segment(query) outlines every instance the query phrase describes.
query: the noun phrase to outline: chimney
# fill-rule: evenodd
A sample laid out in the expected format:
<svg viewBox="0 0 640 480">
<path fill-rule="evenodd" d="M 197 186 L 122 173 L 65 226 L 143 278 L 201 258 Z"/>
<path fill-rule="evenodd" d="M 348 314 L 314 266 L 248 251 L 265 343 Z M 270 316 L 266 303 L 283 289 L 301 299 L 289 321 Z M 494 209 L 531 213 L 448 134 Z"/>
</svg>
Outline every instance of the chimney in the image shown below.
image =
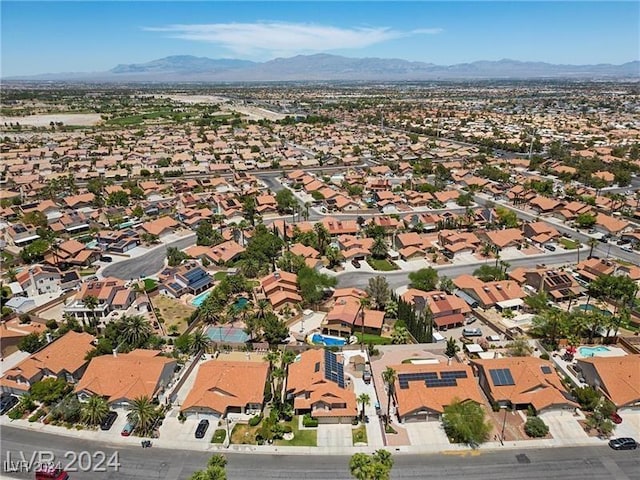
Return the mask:
<svg viewBox="0 0 640 480">
<path fill-rule="evenodd" d="M 112 351 L 113 357 L 116 358 L 117 358 L 117 350 L 119 349 L 115 348 Z"/>
</svg>

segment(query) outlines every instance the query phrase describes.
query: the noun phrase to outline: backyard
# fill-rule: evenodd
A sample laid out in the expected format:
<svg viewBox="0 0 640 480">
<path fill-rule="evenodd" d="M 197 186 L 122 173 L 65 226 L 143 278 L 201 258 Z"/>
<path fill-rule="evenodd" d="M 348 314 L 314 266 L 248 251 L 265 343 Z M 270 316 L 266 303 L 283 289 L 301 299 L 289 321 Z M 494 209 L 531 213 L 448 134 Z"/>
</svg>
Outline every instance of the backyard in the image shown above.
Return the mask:
<svg viewBox="0 0 640 480">
<path fill-rule="evenodd" d="M 159 310 L 159 317 L 164 319 L 165 328 L 169 331 L 171 325 L 177 325 L 178 329 L 178 333 L 184 333 L 188 323 L 187 321 L 191 314 L 196 308 L 190 305 L 187 305 L 163 295 L 158 295 L 152 298 L 153 306 Z"/>
<path fill-rule="evenodd" d="M 354 335 L 358 338 L 358 342 L 363 341 L 363 343 L 367 344 L 380 345 L 384 345 L 391 344 L 391 338 L 372 334 L 367 334 L 366 332 L 363 336 L 360 332 L 354 332 Z M 363 340 L 360 338 L 363 337 Z"/>
</svg>

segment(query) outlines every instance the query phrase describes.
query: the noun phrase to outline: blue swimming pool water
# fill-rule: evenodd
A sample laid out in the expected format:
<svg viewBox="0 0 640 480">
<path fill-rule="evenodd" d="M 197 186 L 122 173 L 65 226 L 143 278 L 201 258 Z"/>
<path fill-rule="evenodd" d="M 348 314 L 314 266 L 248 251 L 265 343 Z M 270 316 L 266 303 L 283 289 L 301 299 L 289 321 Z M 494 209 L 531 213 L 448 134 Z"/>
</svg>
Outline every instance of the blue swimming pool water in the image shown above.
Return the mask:
<svg viewBox="0 0 640 480">
<path fill-rule="evenodd" d="M 247 305 L 249 300 L 248 299 L 244 297 L 239 297 L 234 304 L 235 309 L 239 311 L 239 310 L 243 310 Z"/>
<path fill-rule="evenodd" d="M 597 356 L 598 353 L 606 352 L 610 352 L 609 348 L 602 346 L 599 346 L 595 347 L 579 347 L 578 350 L 581 356 L 584 357 L 592 357 Z"/>
<path fill-rule="evenodd" d="M 586 305 L 581 305 L 577 307 L 577 309 L 587 311 L 598 311 L 604 315 L 607 316 L 612 316 L 612 313 L 607 310 L 600 309 L 590 304 L 588 305 L 584 304 Z"/>
<path fill-rule="evenodd" d="M 233 327 L 217 326 L 212 326 L 207 329 L 206 334 L 211 340 L 215 342 L 238 343 L 244 343 L 249 340 L 249 335 L 246 334 L 243 329 Z"/>
<path fill-rule="evenodd" d="M 346 345 L 347 341 L 345 339 L 337 337 L 323 335 L 318 333 L 314 333 L 311 338 L 312 343 L 317 345 L 334 346 L 342 346 Z"/>
<path fill-rule="evenodd" d="M 191 304 L 196 307 L 199 307 L 209 295 L 211 293 L 211 289 L 198 295 L 191 300 Z"/>
</svg>

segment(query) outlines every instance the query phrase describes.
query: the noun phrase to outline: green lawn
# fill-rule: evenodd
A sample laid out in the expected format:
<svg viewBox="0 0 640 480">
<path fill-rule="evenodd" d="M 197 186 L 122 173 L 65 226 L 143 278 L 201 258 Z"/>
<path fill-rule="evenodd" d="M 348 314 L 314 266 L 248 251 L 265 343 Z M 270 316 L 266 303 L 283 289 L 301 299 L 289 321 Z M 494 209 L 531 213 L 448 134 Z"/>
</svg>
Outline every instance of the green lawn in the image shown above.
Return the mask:
<svg viewBox="0 0 640 480">
<path fill-rule="evenodd" d="M 283 440 L 276 440 L 274 445 L 289 446 L 317 446 L 317 429 L 299 430 L 299 417 L 295 415 L 290 422 L 285 423 L 285 425 L 290 425 L 294 434 L 294 438 L 289 441 Z"/>
<path fill-rule="evenodd" d="M 378 336 L 378 335 L 369 334 L 365 333 L 363 342 L 366 344 L 382 345 L 391 344 L 391 338 Z M 361 340 L 361 333 L 358 332 L 354 332 L 354 335 L 358 338 L 358 342 L 362 341 Z"/>
<path fill-rule="evenodd" d="M 380 271 L 389 271 L 398 270 L 399 267 L 387 259 L 382 259 L 382 260 L 371 258 L 373 257 L 367 257 L 367 263 L 374 269 Z"/>
<path fill-rule="evenodd" d="M 147 279 L 144 279 L 144 288 L 146 292 L 150 292 L 156 288 L 158 283 L 154 280 L 149 278 L 145 278 Z"/>
<path fill-rule="evenodd" d="M 227 275 L 227 273 L 225 272 L 219 271 L 214 274 L 213 277 L 216 281 L 220 281 L 224 279 Z"/>
<path fill-rule="evenodd" d="M 224 429 L 217 429 L 214 433 L 211 442 L 215 444 L 219 444 L 223 443 L 226 437 L 226 430 Z"/>
<path fill-rule="evenodd" d="M 367 443 L 367 438 L 366 427 L 365 425 L 361 425 L 357 428 L 352 430 L 352 436 L 353 444 L 360 443 Z"/>
<path fill-rule="evenodd" d="M 579 244 L 579 242 L 563 238 L 561 238 L 560 240 L 559 238 L 559 243 L 566 249 L 574 249 L 578 248 Z"/>
<path fill-rule="evenodd" d="M 140 115 L 133 115 L 117 118 L 113 118 L 107 121 L 107 124 L 113 125 L 124 126 L 141 124 L 143 121 L 143 117 Z"/>
</svg>

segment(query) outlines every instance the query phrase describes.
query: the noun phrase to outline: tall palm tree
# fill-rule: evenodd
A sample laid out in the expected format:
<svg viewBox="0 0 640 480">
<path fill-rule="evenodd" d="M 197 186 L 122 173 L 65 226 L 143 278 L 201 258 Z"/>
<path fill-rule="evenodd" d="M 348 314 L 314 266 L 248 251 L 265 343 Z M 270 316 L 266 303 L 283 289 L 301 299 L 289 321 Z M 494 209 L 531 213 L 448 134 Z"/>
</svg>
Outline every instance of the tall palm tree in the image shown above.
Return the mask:
<svg viewBox="0 0 640 480">
<path fill-rule="evenodd" d="M 155 406 L 147 396 L 142 396 L 133 400 L 129 408 L 132 419 L 136 424 L 135 428 L 140 434 L 144 435 L 148 433 L 151 427 L 156 420 L 157 414 Z"/>
<path fill-rule="evenodd" d="M 397 326 L 397 323 L 394 329 L 391 334 L 391 340 L 392 344 L 406 344 L 409 337 L 409 333 L 405 326 Z"/>
<path fill-rule="evenodd" d="M 357 315 L 360 317 L 361 327 L 361 336 L 360 341 L 361 347 L 361 351 L 364 351 L 364 317 L 365 311 L 370 305 L 370 300 L 368 297 L 364 297 L 359 300 L 360 305 L 359 310 Z"/>
<path fill-rule="evenodd" d="M 202 351 L 206 352 L 211 345 L 211 340 L 204 332 L 200 331 L 196 331 L 191 335 L 190 340 L 190 350 L 193 355 L 195 355 Z"/>
<path fill-rule="evenodd" d="M 357 402 L 361 404 L 362 405 L 361 416 L 361 420 L 364 421 L 365 415 L 365 407 L 370 404 L 370 396 L 366 393 L 361 393 L 357 398 Z"/>
<path fill-rule="evenodd" d="M 593 253 L 594 248 L 598 245 L 598 240 L 594 238 L 590 238 L 587 242 L 587 246 L 588 245 L 590 249 L 589 252 L 589 257 L 591 257 Z"/>
<path fill-rule="evenodd" d="M 271 373 L 272 385 L 273 398 L 278 398 L 276 399 L 281 400 L 282 389 L 279 381 L 285 377 L 285 371 L 281 368 L 277 368 L 273 369 Z"/>
<path fill-rule="evenodd" d="M 264 299 L 259 299 L 256 306 L 257 308 L 257 318 L 261 319 L 265 318 L 266 314 L 270 309 L 271 308 L 271 304 L 268 300 Z"/>
<path fill-rule="evenodd" d="M 273 369 L 274 364 L 280 360 L 280 351 L 278 350 L 271 350 L 262 358 L 269 363 L 270 370 L 271 369 Z"/>
<path fill-rule="evenodd" d="M 391 367 L 387 367 L 382 374 L 382 379 L 387 385 L 388 400 L 387 401 L 387 409 L 386 422 L 389 422 L 390 409 L 391 403 L 391 399 L 394 394 L 395 383 L 397 375 L 395 370 Z"/>
<path fill-rule="evenodd" d="M 123 317 L 120 322 L 121 332 L 121 338 L 134 348 L 138 348 L 144 345 L 151 335 L 151 326 L 146 318 L 138 315 L 127 317 Z"/>
<path fill-rule="evenodd" d="M 384 308 L 385 314 L 386 317 L 391 318 L 397 318 L 398 312 L 398 303 L 394 300 L 389 300 L 386 304 Z"/>
<path fill-rule="evenodd" d="M 92 395 L 88 400 L 81 408 L 81 417 L 82 421 L 90 425 L 97 425 L 101 423 L 109 412 L 109 406 L 106 400 L 102 397 L 98 395 Z"/>
<path fill-rule="evenodd" d="M 91 312 L 93 319 L 92 323 L 91 321 L 91 327 L 95 327 L 97 320 L 95 316 L 95 309 L 97 308 L 98 304 L 98 300 L 95 296 L 91 295 L 87 295 L 89 296 L 84 297 L 83 302 L 86 308 Z"/>
</svg>

